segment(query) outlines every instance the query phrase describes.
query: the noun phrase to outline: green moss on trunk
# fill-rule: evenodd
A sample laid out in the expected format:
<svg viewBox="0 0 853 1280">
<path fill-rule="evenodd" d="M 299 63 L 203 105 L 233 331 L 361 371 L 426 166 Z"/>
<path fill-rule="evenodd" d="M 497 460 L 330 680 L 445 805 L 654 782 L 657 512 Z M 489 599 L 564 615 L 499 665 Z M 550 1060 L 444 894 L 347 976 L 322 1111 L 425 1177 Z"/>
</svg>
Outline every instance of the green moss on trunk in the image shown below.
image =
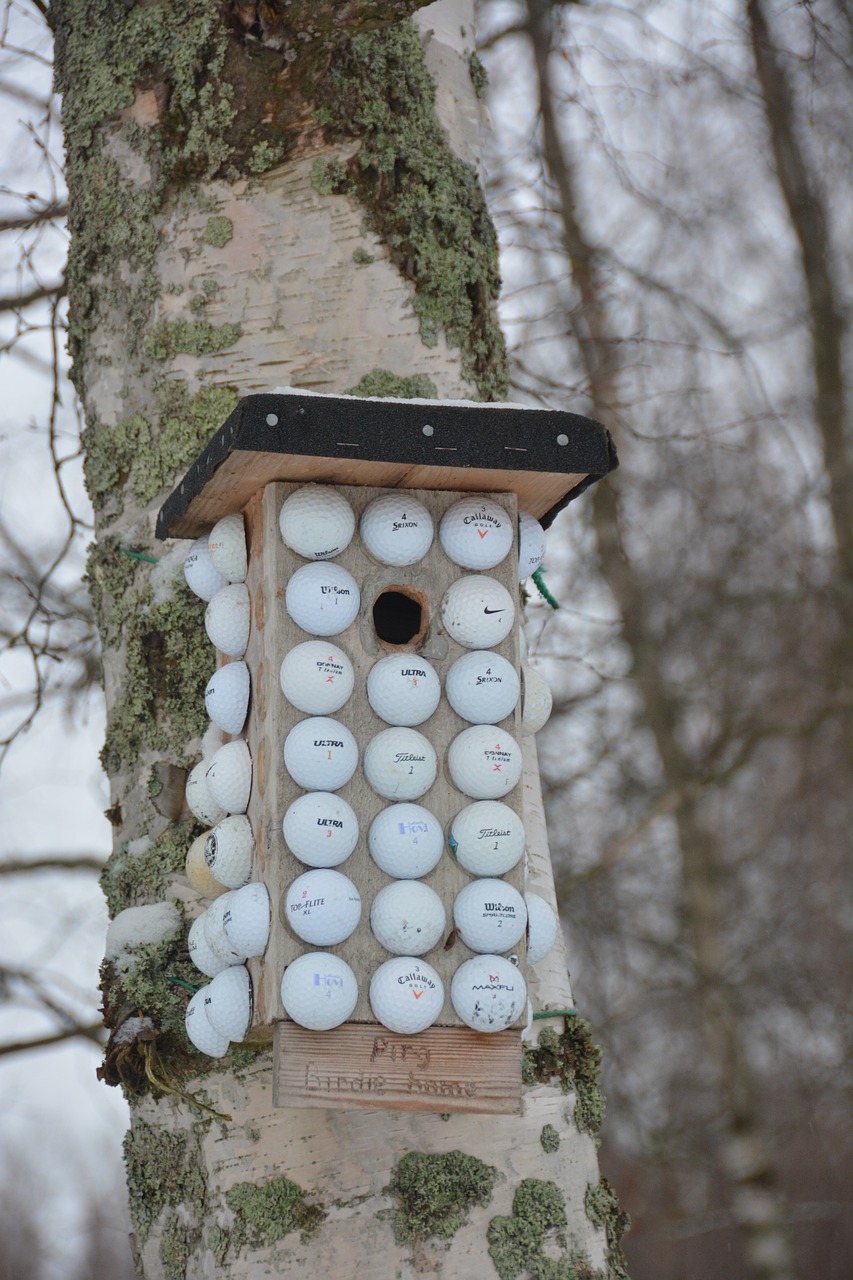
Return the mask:
<svg viewBox="0 0 853 1280">
<path fill-rule="evenodd" d="M 528 1276 L 535 1280 L 599 1280 L 600 1273 L 593 1269 L 586 1254 L 569 1248 L 565 1232 L 567 1217 L 562 1193 L 555 1183 L 536 1179 L 525 1179 L 519 1186 L 514 1197 L 512 1215 L 492 1218 L 488 1230 L 489 1253 L 501 1280 L 517 1280 Z M 558 1258 L 551 1255 L 555 1249 L 561 1254 Z M 546 1241 L 551 1252 L 545 1254 Z"/>
<path fill-rule="evenodd" d="M 124 1140 L 124 1154 L 127 1171 L 131 1222 L 140 1243 L 144 1245 L 162 1211 L 168 1207 L 186 1206 L 198 1222 L 202 1221 L 207 1195 L 205 1167 L 200 1148 L 199 1121 L 188 1131 L 164 1131 L 136 1118 Z"/>
<path fill-rule="evenodd" d="M 434 382 L 427 374 L 398 375 L 382 368 L 374 368 L 364 375 L 356 385 L 346 390 L 343 394 L 367 397 L 372 397 L 438 399 L 438 391 Z"/>
<path fill-rule="evenodd" d="M 226 1202 L 235 1214 L 235 1222 L 231 1232 L 230 1248 L 236 1253 L 246 1246 L 253 1248 L 272 1243 L 297 1230 L 307 1239 L 316 1232 L 327 1214 L 319 1205 L 306 1203 L 307 1192 L 297 1184 L 282 1176 L 261 1185 L 240 1182 L 226 1192 Z"/>
<path fill-rule="evenodd" d="M 598 1184 L 590 1184 L 587 1188 L 584 1203 L 587 1216 L 594 1225 L 605 1231 L 607 1240 L 607 1280 L 629 1280 L 626 1260 L 620 1243 L 631 1226 L 630 1215 L 621 1211 L 617 1195 L 607 1180 L 602 1177 Z"/>
<path fill-rule="evenodd" d="M 446 1154 L 409 1153 L 396 1166 L 386 1192 L 396 1198 L 398 1206 L 394 1214 L 394 1230 L 397 1241 L 402 1244 L 417 1244 L 431 1237 L 450 1239 L 467 1220 L 468 1212 L 474 1205 L 486 1206 L 491 1200 L 495 1171 L 477 1158 L 455 1150 Z"/>
<path fill-rule="evenodd" d="M 591 1025 L 582 1018 L 572 1017 L 566 1019 L 564 1032 L 559 1035 L 550 1026 L 541 1032 L 537 1047 L 524 1047 L 522 1061 L 523 1082 L 527 1084 L 557 1081 L 564 1093 L 574 1092 L 576 1098 L 573 1115 L 577 1129 L 597 1139 L 606 1109 L 600 1086 L 601 1049 L 593 1042 Z"/>
</svg>

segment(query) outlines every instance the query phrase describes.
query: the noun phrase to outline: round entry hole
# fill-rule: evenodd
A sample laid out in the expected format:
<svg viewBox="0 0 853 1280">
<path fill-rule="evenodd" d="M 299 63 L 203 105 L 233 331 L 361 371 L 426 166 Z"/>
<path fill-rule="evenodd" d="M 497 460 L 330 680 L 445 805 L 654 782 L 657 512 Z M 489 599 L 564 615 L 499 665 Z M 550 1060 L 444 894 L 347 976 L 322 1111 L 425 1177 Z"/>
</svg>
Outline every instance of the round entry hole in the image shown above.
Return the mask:
<svg viewBox="0 0 853 1280">
<path fill-rule="evenodd" d="M 375 634 L 385 648 L 414 650 L 425 639 L 429 620 L 426 596 L 423 592 L 407 586 L 391 585 L 382 591 L 376 598 L 373 605 L 373 618 Z"/>
</svg>

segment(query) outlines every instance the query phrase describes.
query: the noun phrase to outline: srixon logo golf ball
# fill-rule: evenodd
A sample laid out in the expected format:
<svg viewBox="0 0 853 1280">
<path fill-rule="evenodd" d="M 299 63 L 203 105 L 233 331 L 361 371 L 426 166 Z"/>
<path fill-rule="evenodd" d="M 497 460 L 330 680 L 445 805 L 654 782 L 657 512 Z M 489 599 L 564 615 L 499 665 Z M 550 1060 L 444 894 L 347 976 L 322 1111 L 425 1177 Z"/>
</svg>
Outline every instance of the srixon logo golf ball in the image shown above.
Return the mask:
<svg viewBox="0 0 853 1280">
<path fill-rule="evenodd" d="M 440 700 L 441 688 L 439 677 L 429 662 L 410 653 L 389 654 L 371 668 L 367 682 L 368 701 L 377 715 L 389 724 L 403 726 L 419 725 L 433 714 Z"/>
<path fill-rule="evenodd" d="M 358 924 L 361 914 L 361 898 L 356 887 L 348 877 L 334 870 L 320 869 L 307 872 L 297 878 L 286 892 L 284 906 L 284 919 L 296 935 L 312 945 L 327 946 L 334 945 L 349 937 Z"/>
<path fill-rule="evenodd" d="M 441 622 L 448 635 L 466 648 L 475 649 L 491 648 L 500 643 L 511 631 L 515 615 L 515 607 L 511 595 L 496 579 L 481 575 L 471 575 L 457 579 L 446 591 L 440 606 Z"/>
<path fill-rule="evenodd" d="M 450 823 L 449 845 L 460 866 L 474 876 L 501 876 L 518 864 L 524 850 L 525 832 L 521 817 L 508 806 L 498 801 L 486 800 L 471 804 L 459 812 Z"/>
<path fill-rule="evenodd" d="M 285 606 L 289 615 L 297 625 L 310 634 L 320 636 L 336 636 L 352 623 L 358 612 L 360 604 L 360 594 L 358 586 L 352 575 L 339 564 L 317 564 L 304 565 L 290 577 L 285 590 Z"/>
<path fill-rule="evenodd" d="M 527 997 L 526 985 L 520 972 L 509 960 L 497 955 L 478 955 L 462 964 L 454 975 L 451 984 L 451 1002 L 458 1017 L 473 1030 L 489 1033 L 499 1032 L 508 1028 L 525 1012 Z"/>
<path fill-rule="evenodd" d="M 438 973 L 427 963 L 415 957 L 408 956 L 389 959 L 375 971 L 371 980 L 369 994 L 371 1008 L 377 1020 L 390 1030 L 402 1034 L 414 1034 L 428 1028 L 440 1014 L 444 1001 L 444 988 Z"/>
<path fill-rule="evenodd" d="M 475 725 L 459 734 L 452 742 L 448 754 L 448 769 L 455 785 L 465 794 L 475 799 L 498 799 L 516 786 L 521 776 L 522 766 L 521 749 L 513 737 L 495 725 Z"/>
<path fill-rule="evenodd" d="M 389 875 L 402 879 L 416 879 L 429 873 L 437 864 L 441 856 L 443 844 L 443 832 L 437 818 L 427 809 L 417 804 L 400 803 L 380 811 L 371 824 L 368 840 L 371 855 L 379 867 Z"/>
<path fill-rule="evenodd" d="M 329 1030 L 345 1022 L 355 1008 L 358 997 L 358 985 L 354 972 L 346 962 L 334 954 L 325 952 L 309 952 L 300 956 L 286 967 L 281 981 L 281 997 L 283 1006 L 291 1019 L 306 1029 L 320 1031 Z"/>
<path fill-rule="evenodd" d="M 334 488 L 315 485 L 309 485 L 293 492 L 282 505 L 279 520 L 280 529 L 283 540 L 290 549 L 307 559 L 318 561 L 328 560 L 338 555 L 350 544 L 355 528 L 355 516 L 346 498 Z"/>
<path fill-rule="evenodd" d="M 290 703 L 297 709 L 310 715 L 328 715 L 340 709 L 349 699 L 354 687 L 354 674 L 351 661 L 342 649 L 328 642 L 320 641 L 308 641 L 296 646 L 287 653 L 281 665 L 280 680 L 282 691 Z"/>
<path fill-rule="evenodd" d="M 358 748 L 353 733 L 337 720 L 327 717 L 313 717 L 297 723 L 287 736 L 284 745 L 284 759 L 285 767 L 298 785 L 308 790 L 336 791 L 352 777 L 358 762 Z"/>
<path fill-rule="evenodd" d="M 476 650 L 465 654 L 454 662 L 447 674 L 445 686 L 446 696 L 452 707 L 463 719 L 475 724 L 495 724 L 511 714 L 517 703 L 520 691 L 520 681 L 515 667 L 505 658 L 488 650 Z"/>
<path fill-rule="evenodd" d="M 424 557 L 432 544 L 434 530 L 431 516 L 425 507 L 415 499 L 402 493 L 384 495 L 377 498 L 366 507 L 361 519 L 360 530 L 362 540 L 369 554 L 382 563 L 395 566 L 413 565 Z"/>
<path fill-rule="evenodd" d="M 441 520 L 439 534 L 441 543 L 447 557 L 461 567 L 479 570 L 491 568 L 497 565 L 506 557 L 513 543 L 513 531 L 512 520 L 504 508 L 494 501 L 480 498 L 465 498 L 449 507 Z"/>
<path fill-rule="evenodd" d="M 433 784 L 437 771 L 437 758 L 434 748 L 425 736 L 412 728 L 399 727 L 386 730 L 372 738 L 364 752 L 364 772 L 372 788 L 382 797 L 403 801 L 416 799 L 425 794 Z"/>
<path fill-rule="evenodd" d="M 457 895 L 454 905 L 454 924 L 461 939 L 470 950 L 480 953 L 494 953 L 506 951 L 517 944 L 523 935 L 527 924 L 527 912 L 523 898 L 512 886 L 501 880 L 493 878 L 483 878 L 472 881 Z"/>
<path fill-rule="evenodd" d="M 353 809 L 342 797 L 328 792 L 316 791 L 300 796 L 290 805 L 283 819 L 283 835 L 288 848 L 301 861 L 312 867 L 334 867 L 348 858 L 355 848 L 359 835 L 358 819 Z"/>
</svg>

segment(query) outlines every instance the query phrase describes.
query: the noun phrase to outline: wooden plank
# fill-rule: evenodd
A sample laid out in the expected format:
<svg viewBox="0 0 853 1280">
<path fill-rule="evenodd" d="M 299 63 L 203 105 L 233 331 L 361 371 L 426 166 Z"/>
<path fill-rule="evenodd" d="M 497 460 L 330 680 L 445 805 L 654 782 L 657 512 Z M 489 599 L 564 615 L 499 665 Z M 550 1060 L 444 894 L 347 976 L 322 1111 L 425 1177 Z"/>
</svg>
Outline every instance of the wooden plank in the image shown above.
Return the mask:
<svg viewBox="0 0 853 1280">
<path fill-rule="evenodd" d="M 517 1114 L 521 1108 L 521 1041 L 518 1031 L 512 1030 L 485 1036 L 469 1030 L 431 1028 L 413 1037 L 398 1035 L 381 1028 L 346 1024 L 332 1032 L 311 1032 L 289 1023 L 280 1023 L 274 1033 L 273 1102 L 275 1106 L 350 1109 L 358 1108 L 492 1114 Z"/>
</svg>

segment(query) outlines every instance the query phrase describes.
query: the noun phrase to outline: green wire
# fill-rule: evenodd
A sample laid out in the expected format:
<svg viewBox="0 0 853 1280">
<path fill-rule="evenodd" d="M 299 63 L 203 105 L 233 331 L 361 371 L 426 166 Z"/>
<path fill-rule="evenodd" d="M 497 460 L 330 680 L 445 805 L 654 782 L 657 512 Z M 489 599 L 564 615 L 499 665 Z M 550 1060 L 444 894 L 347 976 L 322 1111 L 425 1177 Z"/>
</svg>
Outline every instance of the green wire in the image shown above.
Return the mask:
<svg viewBox="0 0 853 1280">
<path fill-rule="evenodd" d="M 158 563 L 158 558 L 152 557 L 146 554 L 133 551 L 126 548 L 118 547 L 117 552 L 138 560 L 154 564 Z"/>
<path fill-rule="evenodd" d="M 196 993 L 202 988 L 199 986 L 191 984 L 177 977 L 171 975 L 167 975 L 168 981 L 181 986 L 194 993 Z"/>
<path fill-rule="evenodd" d="M 547 603 L 555 610 L 560 607 L 559 603 L 551 593 L 544 581 L 544 568 L 540 566 L 532 575 L 533 580 L 540 594 Z"/>
<path fill-rule="evenodd" d="M 580 1016 L 580 1011 L 576 1008 L 571 1009 L 551 1010 L 546 1010 L 538 1011 L 533 1013 L 533 1019 L 536 1020 L 562 1016 Z"/>
</svg>

